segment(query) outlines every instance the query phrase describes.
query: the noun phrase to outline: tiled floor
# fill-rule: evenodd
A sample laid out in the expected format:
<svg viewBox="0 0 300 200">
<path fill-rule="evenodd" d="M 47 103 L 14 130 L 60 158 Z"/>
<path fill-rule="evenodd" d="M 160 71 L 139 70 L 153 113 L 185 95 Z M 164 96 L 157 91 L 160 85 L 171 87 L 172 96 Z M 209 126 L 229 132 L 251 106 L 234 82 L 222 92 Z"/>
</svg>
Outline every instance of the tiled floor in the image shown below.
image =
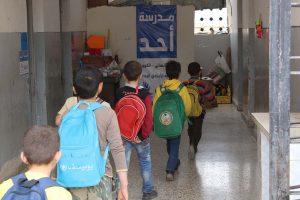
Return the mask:
<svg viewBox="0 0 300 200">
<path fill-rule="evenodd" d="M 159 195 L 156 199 L 159 200 L 237 200 L 258 200 L 258 187 L 257 162 L 256 143 L 251 132 L 243 121 L 239 112 L 231 105 L 222 105 L 217 108 L 212 110 L 207 113 L 204 123 L 202 140 L 200 141 L 199 150 L 195 161 L 189 161 L 187 157 L 188 141 L 187 133 L 183 133 L 180 152 L 181 166 L 174 182 L 165 182 L 165 168 L 167 157 L 165 141 L 153 135 L 151 143 L 152 151 L 153 172 L 155 189 L 157 190 Z M 129 185 L 130 199 L 136 200 L 141 199 L 141 180 L 136 154 L 132 153 L 132 160 L 129 172 Z"/>
</svg>

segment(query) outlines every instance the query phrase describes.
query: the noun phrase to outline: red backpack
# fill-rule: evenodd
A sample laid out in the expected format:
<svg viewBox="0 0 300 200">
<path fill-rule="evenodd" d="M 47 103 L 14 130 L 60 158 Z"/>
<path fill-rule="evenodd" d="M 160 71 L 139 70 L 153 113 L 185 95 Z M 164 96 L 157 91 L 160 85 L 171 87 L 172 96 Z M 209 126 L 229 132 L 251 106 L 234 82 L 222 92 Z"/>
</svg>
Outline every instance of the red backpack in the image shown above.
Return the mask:
<svg viewBox="0 0 300 200">
<path fill-rule="evenodd" d="M 146 113 L 146 108 L 144 102 L 135 94 L 131 93 L 126 95 L 118 101 L 114 109 L 117 115 L 119 125 L 121 133 L 121 136 L 125 139 L 129 141 L 134 141 L 144 122 L 145 117 Z"/>
</svg>

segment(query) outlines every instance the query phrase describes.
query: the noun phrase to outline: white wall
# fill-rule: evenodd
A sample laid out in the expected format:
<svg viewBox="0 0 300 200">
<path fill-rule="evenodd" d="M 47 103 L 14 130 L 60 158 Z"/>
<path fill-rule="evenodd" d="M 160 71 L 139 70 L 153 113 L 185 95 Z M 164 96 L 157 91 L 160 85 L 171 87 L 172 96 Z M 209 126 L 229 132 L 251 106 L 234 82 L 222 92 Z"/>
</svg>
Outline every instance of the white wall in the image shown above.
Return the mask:
<svg viewBox="0 0 300 200">
<path fill-rule="evenodd" d="M 220 35 L 195 35 L 194 38 L 195 42 L 194 43 L 195 61 L 197 61 L 203 68 L 203 76 L 207 73 L 209 69 L 215 65 L 214 61 L 218 54 L 217 53 L 218 50 L 222 51 L 224 55 L 226 55 L 226 51 L 230 46 L 230 35 L 228 34 L 222 34 Z"/>
<path fill-rule="evenodd" d="M 242 9 L 243 9 L 242 16 L 242 27 L 245 28 L 255 28 L 255 21 L 256 19 L 254 17 L 254 4 L 253 0 L 243 0 Z"/>
<path fill-rule="evenodd" d="M 265 28 L 269 28 L 269 21 L 270 23 L 269 16 L 269 10 L 270 6 L 269 4 L 269 0 L 254 0 L 254 2 L 252 2 L 251 0 L 250 5 L 254 6 L 254 20 L 260 19 L 258 18 L 261 16 L 262 16 L 263 26 Z M 300 15 L 299 8 L 292 8 L 291 17 L 291 25 L 294 26 L 300 26 Z M 243 2 L 244 4 L 244 1 Z"/>
<path fill-rule="evenodd" d="M 65 32 L 84 31 L 86 31 L 87 21 L 86 13 L 87 11 L 87 1 L 85 0 L 63 0 L 61 5 L 62 15 L 61 17 L 62 21 L 62 31 Z"/>
<path fill-rule="evenodd" d="M 239 64 L 240 66 L 239 59 L 239 29 L 242 25 L 242 20 L 239 20 L 238 0 L 227 0 L 228 16 L 230 39 L 231 52 L 232 64 L 231 69 L 232 67 L 232 85 L 233 89 L 232 94 L 233 92 L 232 98 L 233 102 L 240 108 L 241 106 L 240 95 L 241 82 L 239 72 Z"/>
<path fill-rule="evenodd" d="M 0 15 L 0 32 L 7 32 L 5 33 L 12 32 L 27 32 L 27 20 L 26 1 L 24 0 L 0 0 L 0 6 L 1 10 Z"/>
<path fill-rule="evenodd" d="M 60 30 L 60 17 L 59 0 L 50 0 L 52 1 L 46 0 L 34 0 L 32 1 L 33 5 L 33 24 L 34 32 L 59 32 Z"/>
<path fill-rule="evenodd" d="M 137 45 L 136 36 L 136 7 L 103 7 L 100 7 L 89 9 L 87 13 L 87 31 L 88 35 L 99 34 L 107 36 L 108 29 L 110 29 L 111 36 L 110 39 L 111 48 L 114 54 L 118 54 L 122 65 L 128 61 L 133 59 L 137 59 L 136 52 Z M 190 6 L 180 7 L 182 6 L 177 6 L 177 60 L 182 64 L 182 70 L 181 79 L 188 79 L 187 69 L 187 65 L 194 60 L 194 7 Z"/>
</svg>

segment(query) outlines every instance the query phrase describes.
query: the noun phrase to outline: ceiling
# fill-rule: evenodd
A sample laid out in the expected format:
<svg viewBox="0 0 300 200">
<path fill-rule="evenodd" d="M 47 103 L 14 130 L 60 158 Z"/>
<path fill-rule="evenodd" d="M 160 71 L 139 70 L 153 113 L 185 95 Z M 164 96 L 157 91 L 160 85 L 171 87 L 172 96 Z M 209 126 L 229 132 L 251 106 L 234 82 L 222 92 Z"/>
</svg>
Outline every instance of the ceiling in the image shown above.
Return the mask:
<svg viewBox="0 0 300 200">
<path fill-rule="evenodd" d="M 149 4 L 147 5 L 156 4 L 168 4 L 187 5 L 194 5 L 197 10 L 202 9 L 208 9 L 221 8 L 226 7 L 226 0 L 109 0 L 109 5 L 114 6 L 130 6 L 144 4 Z"/>
</svg>

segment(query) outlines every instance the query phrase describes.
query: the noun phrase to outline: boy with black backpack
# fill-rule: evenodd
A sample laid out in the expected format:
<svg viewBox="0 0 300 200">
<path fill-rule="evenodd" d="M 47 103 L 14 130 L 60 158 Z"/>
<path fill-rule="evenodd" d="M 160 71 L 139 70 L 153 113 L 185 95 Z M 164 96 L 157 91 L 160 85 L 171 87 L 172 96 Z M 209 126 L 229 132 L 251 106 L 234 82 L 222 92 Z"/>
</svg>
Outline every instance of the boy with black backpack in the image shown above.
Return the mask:
<svg viewBox="0 0 300 200">
<path fill-rule="evenodd" d="M 103 81 L 95 68 L 88 68 L 86 67 L 79 70 L 76 74 L 74 84 L 75 89 L 79 99 L 79 103 L 72 107 L 64 116 L 60 125 L 59 132 L 61 139 L 61 143 L 62 157 L 57 166 L 57 181 L 64 186 L 70 189 L 74 199 L 83 200 L 101 200 L 105 199 L 112 200 L 112 196 L 113 174 L 112 167 L 108 158 L 108 152 L 111 152 L 120 181 L 120 198 L 128 200 L 127 179 L 127 168 L 125 156 L 125 150 L 120 136 L 120 132 L 116 115 L 112 109 L 97 102 L 97 97 L 101 91 L 103 86 Z"/>
<path fill-rule="evenodd" d="M 23 149 L 21 153 L 21 160 L 28 165 L 29 170 L 3 182 L 0 186 L 0 200 L 7 200 L 29 199 L 40 200 L 72 200 L 71 194 L 57 183 L 50 178 L 50 173 L 55 167 L 57 162 L 60 158 L 61 154 L 59 147 L 59 136 L 57 132 L 54 128 L 46 126 L 35 126 L 26 131 L 23 141 Z"/>
<path fill-rule="evenodd" d="M 143 181 L 143 186 L 142 191 L 143 193 L 142 200 L 152 199 L 157 197 L 157 192 L 153 190 L 152 173 L 151 153 L 150 148 L 150 139 L 149 137 L 152 131 L 153 124 L 152 113 L 152 99 L 148 89 L 138 85 L 141 77 L 142 71 L 141 64 L 136 61 L 130 61 L 125 64 L 123 69 L 126 85 L 123 87 L 118 89 L 116 95 L 117 103 L 115 107 L 115 111 L 117 115 L 124 144 L 128 168 L 129 166 L 132 149 L 135 148 L 137 152 L 140 165 L 141 174 Z"/>
<path fill-rule="evenodd" d="M 193 62 L 188 65 L 188 72 L 191 76 L 189 80 L 182 83 L 188 88 L 191 99 L 192 105 L 192 111 L 189 116 L 189 121 L 190 121 L 188 129 L 189 141 L 190 145 L 188 155 L 190 160 L 193 160 L 198 150 L 198 144 L 202 136 L 202 126 L 205 115 L 206 114 L 205 109 L 204 101 L 213 102 L 216 100 L 210 88 L 205 82 L 201 81 L 202 70 L 199 63 Z"/>
<path fill-rule="evenodd" d="M 191 110 L 191 102 L 189 94 L 187 88 L 178 80 L 181 70 L 181 66 L 179 62 L 174 61 L 170 61 L 166 63 L 166 73 L 169 79 L 164 81 L 156 90 L 154 100 L 153 111 L 154 109 L 154 131 L 158 137 L 165 138 L 167 141 L 167 151 L 169 156 L 166 168 L 166 181 L 174 181 L 174 175 L 178 168 L 180 164 L 179 155 L 179 150 L 181 135 L 186 117 L 188 116 Z"/>
</svg>

